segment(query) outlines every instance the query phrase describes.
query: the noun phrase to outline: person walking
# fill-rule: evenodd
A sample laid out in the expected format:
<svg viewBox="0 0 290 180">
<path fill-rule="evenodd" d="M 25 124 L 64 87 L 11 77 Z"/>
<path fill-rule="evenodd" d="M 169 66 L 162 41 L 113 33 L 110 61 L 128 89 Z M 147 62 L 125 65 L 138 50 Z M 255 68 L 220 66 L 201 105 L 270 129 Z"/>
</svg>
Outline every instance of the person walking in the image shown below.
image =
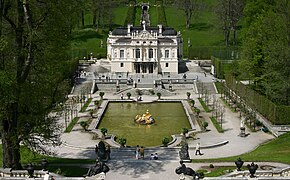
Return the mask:
<svg viewBox="0 0 290 180">
<path fill-rule="evenodd" d="M 143 146 L 141 146 L 140 151 L 140 155 L 143 160 L 144 160 L 144 152 L 145 150 Z"/>
<path fill-rule="evenodd" d="M 203 155 L 200 151 L 200 143 L 197 143 L 196 148 L 195 155 Z"/>
<path fill-rule="evenodd" d="M 140 151 L 139 145 L 136 146 L 135 156 L 136 154 L 136 159 L 139 159 L 139 155 Z"/>
</svg>

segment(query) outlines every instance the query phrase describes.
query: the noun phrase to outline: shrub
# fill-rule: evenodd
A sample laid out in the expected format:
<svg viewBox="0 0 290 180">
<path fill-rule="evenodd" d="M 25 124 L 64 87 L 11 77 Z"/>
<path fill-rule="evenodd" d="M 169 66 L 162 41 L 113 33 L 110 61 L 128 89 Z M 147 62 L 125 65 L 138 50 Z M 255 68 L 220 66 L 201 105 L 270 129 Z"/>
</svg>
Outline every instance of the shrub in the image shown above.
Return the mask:
<svg viewBox="0 0 290 180">
<path fill-rule="evenodd" d="M 209 165 L 210 168 L 214 168 L 214 165 L 212 164 Z"/>
<path fill-rule="evenodd" d="M 122 137 L 121 138 L 120 137 L 118 141 L 122 148 L 123 147 L 124 147 L 126 143 L 126 138 Z"/>
<path fill-rule="evenodd" d="M 188 134 L 188 129 L 186 128 L 182 128 L 182 133 L 184 136 L 187 132 Z"/>
<path fill-rule="evenodd" d="M 186 93 L 188 100 L 190 97 L 191 93 L 189 92 Z"/>
<path fill-rule="evenodd" d="M 199 118 L 200 111 L 201 112 L 199 108 L 195 108 L 194 110 L 196 113 Z"/>
<path fill-rule="evenodd" d="M 87 131 L 88 125 L 87 121 L 82 121 L 81 120 L 80 125 L 85 131 Z"/>
<path fill-rule="evenodd" d="M 104 92 L 100 92 L 99 95 L 101 98 L 102 99 L 104 98 L 102 97 L 106 94 Z"/>
<path fill-rule="evenodd" d="M 162 141 L 163 146 L 167 147 L 170 141 L 171 140 L 167 137 L 164 137 Z"/>
<path fill-rule="evenodd" d="M 191 100 L 190 102 L 191 102 L 192 106 L 193 108 L 195 104 L 195 100 Z"/>
<path fill-rule="evenodd" d="M 94 104 L 96 107 L 97 110 L 99 107 L 99 101 L 97 99 L 94 103 Z"/>
<path fill-rule="evenodd" d="M 157 94 L 159 100 L 161 97 L 161 93 L 159 92 Z"/>
<path fill-rule="evenodd" d="M 155 94 L 154 90 L 150 89 L 149 90 L 150 94 L 153 95 Z"/>
<path fill-rule="evenodd" d="M 127 94 L 128 99 L 130 99 L 131 95 L 131 93 L 129 91 Z"/>
<path fill-rule="evenodd" d="M 89 111 L 91 118 L 93 118 L 93 115 L 94 111 L 95 110 L 91 109 Z"/>
<path fill-rule="evenodd" d="M 205 121 L 202 123 L 203 129 L 204 127 L 205 131 L 208 126 L 208 122 Z"/>
<path fill-rule="evenodd" d="M 140 89 L 136 89 L 136 93 L 140 96 L 143 94 L 141 90 Z"/>
<path fill-rule="evenodd" d="M 100 130 L 104 137 L 108 131 L 107 129 L 103 127 L 104 128 L 100 128 L 102 129 Z"/>
</svg>

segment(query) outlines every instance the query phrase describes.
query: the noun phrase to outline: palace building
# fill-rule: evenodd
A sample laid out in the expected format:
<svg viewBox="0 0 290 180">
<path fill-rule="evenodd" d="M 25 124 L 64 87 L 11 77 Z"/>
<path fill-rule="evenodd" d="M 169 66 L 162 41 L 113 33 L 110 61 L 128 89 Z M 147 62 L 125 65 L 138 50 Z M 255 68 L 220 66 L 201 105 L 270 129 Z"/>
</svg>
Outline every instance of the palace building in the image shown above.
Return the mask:
<svg viewBox="0 0 290 180">
<path fill-rule="evenodd" d="M 120 73 L 118 72 L 143 73 L 148 74 L 152 73 L 156 74 L 167 73 L 178 73 L 178 60 L 182 60 L 182 41 L 181 34 L 172 28 L 159 25 L 156 27 L 150 26 L 144 21 L 142 21 L 142 26 L 137 26 L 135 27 L 129 24 L 127 27 L 119 27 L 110 32 L 107 41 L 107 57 L 111 64 L 111 72 Z"/>
</svg>

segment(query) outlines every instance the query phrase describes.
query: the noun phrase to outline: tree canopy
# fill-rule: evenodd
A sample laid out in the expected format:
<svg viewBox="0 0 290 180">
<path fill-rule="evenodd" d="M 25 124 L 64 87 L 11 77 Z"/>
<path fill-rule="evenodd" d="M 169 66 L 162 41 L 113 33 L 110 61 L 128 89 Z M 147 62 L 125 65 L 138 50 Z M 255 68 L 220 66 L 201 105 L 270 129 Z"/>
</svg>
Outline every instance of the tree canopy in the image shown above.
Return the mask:
<svg viewBox="0 0 290 180">
<path fill-rule="evenodd" d="M 74 71 L 73 63 L 68 55 L 68 51 L 70 47 L 70 33 L 75 24 L 74 17 L 77 17 L 73 7 L 77 6 L 77 1 L 72 2 L 67 0 L 58 1 L 54 0 L 45 1 L 33 0 L 0 0 L 0 6 L 1 10 L 0 19 L 0 104 L 0 117 L 3 152 L 3 167 L 8 167 L 17 169 L 21 169 L 20 158 L 20 143 L 28 146 L 40 152 L 47 152 L 43 145 L 48 144 L 54 145 L 59 143 L 57 130 L 58 128 L 54 116 L 48 114 L 51 110 L 65 95 L 69 88 L 70 84 L 69 80 L 70 72 Z"/>
</svg>

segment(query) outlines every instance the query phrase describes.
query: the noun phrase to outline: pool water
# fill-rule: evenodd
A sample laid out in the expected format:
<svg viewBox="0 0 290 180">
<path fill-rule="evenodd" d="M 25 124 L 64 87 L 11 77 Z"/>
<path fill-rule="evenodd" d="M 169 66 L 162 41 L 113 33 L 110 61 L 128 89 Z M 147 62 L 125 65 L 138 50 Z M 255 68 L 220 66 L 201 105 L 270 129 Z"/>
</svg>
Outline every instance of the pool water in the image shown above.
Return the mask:
<svg viewBox="0 0 290 180">
<path fill-rule="evenodd" d="M 121 102 L 110 102 L 98 127 L 99 129 L 103 127 L 107 128 L 109 134 L 115 134 L 118 138 L 123 137 L 127 139 L 126 146 L 137 146 L 135 145 L 144 146 L 158 146 L 162 145 L 162 140 L 165 136 L 170 138 L 172 134 L 180 134 L 183 127 L 190 129 L 190 124 L 187 117 L 181 102 L 165 102 L 143 103 Z M 147 125 L 140 125 L 134 122 L 136 115 L 141 115 L 145 113 L 148 108 L 149 112 L 155 120 L 155 124 Z"/>
</svg>

